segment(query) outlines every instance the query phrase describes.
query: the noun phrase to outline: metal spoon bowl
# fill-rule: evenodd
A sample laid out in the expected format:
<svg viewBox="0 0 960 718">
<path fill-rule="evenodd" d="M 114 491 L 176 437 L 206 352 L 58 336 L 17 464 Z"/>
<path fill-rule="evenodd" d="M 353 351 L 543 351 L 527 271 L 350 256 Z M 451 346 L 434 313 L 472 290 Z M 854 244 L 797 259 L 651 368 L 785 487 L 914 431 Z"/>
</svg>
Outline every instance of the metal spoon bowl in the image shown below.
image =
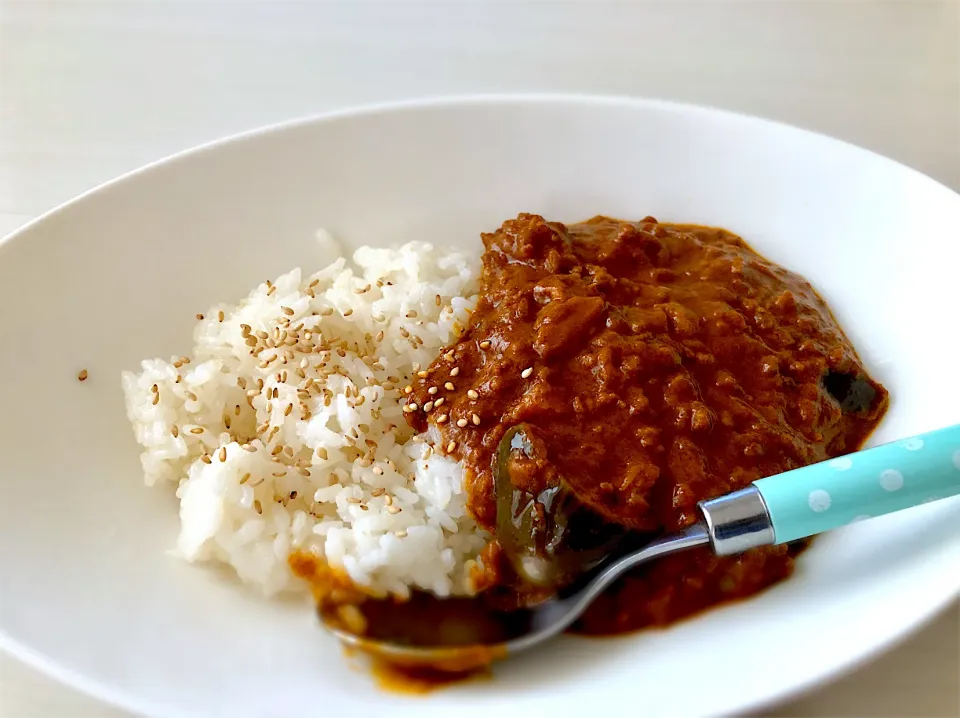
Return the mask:
<svg viewBox="0 0 960 718">
<path fill-rule="evenodd" d="M 518 653 L 555 637 L 571 626 L 593 601 L 623 574 L 640 565 L 656 558 L 710 543 L 712 534 L 705 523 L 698 523 L 679 533 L 656 540 L 638 550 L 611 560 L 592 572 L 587 577 L 552 599 L 532 607 L 510 612 L 511 623 L 527 627 L 526 631 L 504 642 L 489 644 L 468 643 L 438 646 L 421 646 L 371 640 L 355 634 L 334 623 L 326 623 L 328 630 L 346 645 L 402 666 L 421 666 L 454 672 L 465 671 L 488 664 L 494 660 Z"/>
</svg>

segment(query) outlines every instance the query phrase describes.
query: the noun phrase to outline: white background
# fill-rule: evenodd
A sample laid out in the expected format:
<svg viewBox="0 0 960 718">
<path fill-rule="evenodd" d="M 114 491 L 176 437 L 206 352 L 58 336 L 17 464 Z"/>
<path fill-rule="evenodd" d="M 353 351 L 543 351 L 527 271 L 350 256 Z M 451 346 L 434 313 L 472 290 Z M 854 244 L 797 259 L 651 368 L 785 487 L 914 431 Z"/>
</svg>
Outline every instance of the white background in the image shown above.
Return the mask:
<svg viewBox="0 0 960 718">
<path fill-rule="evenodd" d="M 960 1 L 800 0 L 633 2 L 452 0 L 428 2 L 286 2 L 282 0 L 0 0 L 0 235 L 88 188 L 147 162 L 208 140 L 268 123 L 355 104 L 437 94 L 512 91 L 569 91 L 652 96 L 718 106 L 773 118 L 839 137 L 900 160 L 960 190 Z M 910 641 L 842 680 L 776 710 L 779 716 L 960 716 L 960 610 L 956 607 Z M 121 714 L 57 685 L 8 658 L 0 657 L 0 718 L 32 716 L 116 716 Z"/>
</svg>

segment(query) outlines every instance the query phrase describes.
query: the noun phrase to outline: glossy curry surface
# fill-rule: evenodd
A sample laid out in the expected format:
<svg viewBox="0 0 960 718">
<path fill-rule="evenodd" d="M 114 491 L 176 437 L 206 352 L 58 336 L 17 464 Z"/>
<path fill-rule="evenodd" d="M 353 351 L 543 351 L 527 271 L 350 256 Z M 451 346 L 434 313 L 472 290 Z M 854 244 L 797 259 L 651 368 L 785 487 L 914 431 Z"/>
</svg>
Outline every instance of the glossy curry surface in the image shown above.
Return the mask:
<svg viewBox="0 0 960 718">
<path fill-rule="evenodd" d="M 722 229 L 600 217 L 568 226 L 525 213 L 484 237 L 481 297 L 468 327 L 412 385 L 406 398 L 416 409 L 405 414 L 414 429 L 435 432 L 437 449 L 464 463 L 471 514 L 495 537 L 483 553 L 475 577 L 483 610 L 509 610 L 545 600 L 610 553 L 684 527 L 698 519 L 697 502 L 746 487 L 754 480 L 857 450 L 887 411 L 887 392 L 869 376 L 825 303 L 807 281 L 759 256 L 738 237 Z M 705 549 L 672 556 L 639 569 L 608 591 L 575 626 L 575 632 L 613 634 L 671 622 L 722 602 L 748 596 L 791 574 L 794 558 L 805 544 L 757 549 L 739 556 L 719 558 Z M 443 600 L 415 597 L 401 623 L 429 622 Z M 521 422 L 527 426 L 523 442 L 497 454 L 504 433 Z M 392 620 L 366 600 L 370 632 Z"/>
</svg>

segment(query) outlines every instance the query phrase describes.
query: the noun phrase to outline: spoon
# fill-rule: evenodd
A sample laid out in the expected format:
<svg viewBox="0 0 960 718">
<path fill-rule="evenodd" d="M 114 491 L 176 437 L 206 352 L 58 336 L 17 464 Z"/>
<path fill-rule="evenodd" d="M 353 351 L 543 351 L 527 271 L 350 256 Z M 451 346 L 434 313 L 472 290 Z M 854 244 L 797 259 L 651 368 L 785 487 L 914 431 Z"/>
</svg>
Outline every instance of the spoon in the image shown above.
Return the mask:
<svg viewBox="0 0 960 718">
<path fill-rule="evenodd" d="M 540 644 L 566 630 L 603 591 L 629 570 L 655 559 L 701 546 L 709 546 L 719 556 L 736 554 L 756 547 L 786 543 L 856 522 L 960 494 L 960 424 L 755 481 L 747 488 L 700 503 L 701 520 L 682 531 L 659 538 L 634 551 L 608 559 L 550 600 L 518 611 L 498 612 L 476 607 L 479 602 L 460 599 L 438 600 L 438 607 L 455 600 L 472 609 L 454 619 L 435 612 L 433 622 L 449 630 L 357 635 L 329 616 L 322 615 L 326 627 L 344 643 L 397 665 L 455 672 L 467 671 Z M 516 450 L 524 441 L 524 426 L 511 427 L 500 443 L 501 450 Z M 395 614 L 394 626 L 408 626 L 412 623 Z M 402 612 L 404 604 L 396 604 L 386 610 Z"/>
</svg>

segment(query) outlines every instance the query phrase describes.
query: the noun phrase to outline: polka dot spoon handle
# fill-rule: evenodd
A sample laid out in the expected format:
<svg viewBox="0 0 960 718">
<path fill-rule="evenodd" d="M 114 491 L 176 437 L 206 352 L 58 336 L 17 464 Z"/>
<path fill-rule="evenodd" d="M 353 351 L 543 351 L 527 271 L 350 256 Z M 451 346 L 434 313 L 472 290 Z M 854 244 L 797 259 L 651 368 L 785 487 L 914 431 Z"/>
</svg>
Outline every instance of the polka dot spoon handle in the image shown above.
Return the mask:
<svg viewBox="0 0 960 718">
<path fill-rule="evenodd" d="M 960 424 L 826 461 L 753 482 L 765 504 L 773 529 L 775 543 L 783 543 L 830 530 L 852 522 L 901 510 L 932 501 L 960 494 Z"/>
</svg>

